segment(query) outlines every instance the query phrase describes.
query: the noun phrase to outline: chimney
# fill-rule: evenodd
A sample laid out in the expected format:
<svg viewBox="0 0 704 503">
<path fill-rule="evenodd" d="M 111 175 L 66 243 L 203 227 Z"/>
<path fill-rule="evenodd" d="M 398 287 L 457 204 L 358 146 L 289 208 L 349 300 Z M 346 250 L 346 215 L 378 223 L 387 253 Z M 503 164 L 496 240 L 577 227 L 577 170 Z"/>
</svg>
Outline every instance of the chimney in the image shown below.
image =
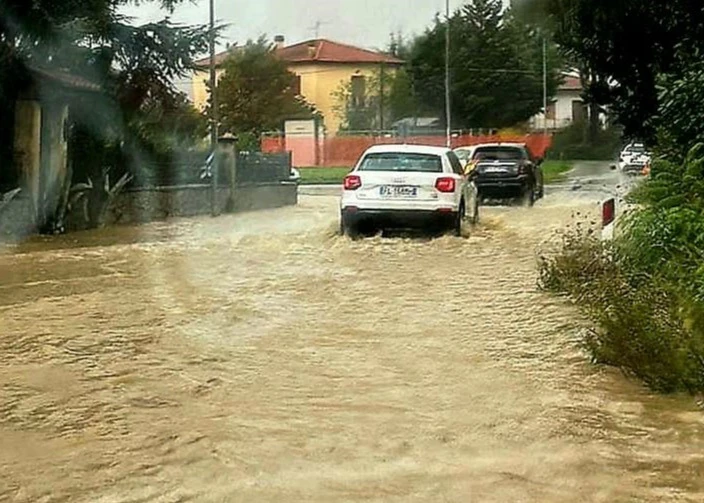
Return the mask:
<svg viewBox="0 0 704 503">
<path fill-rule="evenodd" d="M 274 38 L 275 49 L 278 50 L 283 49 L 285 45 L 285 37 L 282 35 L 276 35 Z"/>
</svg>

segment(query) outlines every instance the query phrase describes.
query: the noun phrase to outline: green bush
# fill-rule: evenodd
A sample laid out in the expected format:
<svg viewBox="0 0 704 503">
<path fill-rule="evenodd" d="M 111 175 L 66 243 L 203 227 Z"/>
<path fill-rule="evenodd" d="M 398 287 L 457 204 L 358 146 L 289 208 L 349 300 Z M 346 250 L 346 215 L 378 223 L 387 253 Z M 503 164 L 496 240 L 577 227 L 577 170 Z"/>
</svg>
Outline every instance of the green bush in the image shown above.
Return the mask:
<svg viewBox="0 0 704 503">
<path fill-rule="evenodd" d="M 663 392 L 686 391 L 694 393 L 704 391 L 704 147 L 695 147 L 682 165 L 660 160 L 654 164 L 651 177 L 631 197 L 640 206 L 619 225 L 619 232 L 613 243 L 605 243 L 580 228 L 565 234 L 558 253 L 541 257 L 539 282 L 543 289 L 568 296 L 594 323 L 595 328 L 586 335 L 584 343 L 596 362 L 612 365 L 640 378 L 652 388 Z"/>
<path fill-rule="evenodd" d="M 574 232 L 566 236 L 559 254 L 540 258 L 540 286 L 544 289 L 559 294 L 567 295 L 594 324 L 594 328 L 586 332 L 583 343 L 595 362 L 618 367 L 628 374 L 638 377 L 654 390 L 665 392 L 685 391 L 693 393 L 704 391 L 704 320 L 702 306 L 686 293 L 681 284 L 658 275 L 641 274 L 635 275 L 620 262 L 616 249 L 583 232 Z"/>
<path fill-rule="evenodd" d="M 680 159 L 686 156 L 689 147 L 698 143 L 704 141 L 704 121 L 700 120 L 704 113 L 704 63 L 698 58 L 694 58 L 682 71 L 671 74 L 663 74 L 658 76 L 659 102 L 658 114 L 650 119 L 657 132 L 658 149 L 672 159 Z"/>
<path fill-rule="evenodd" d="M 552 145 L 547 155 L 548 159 L 591 160 L 613 160 L 617 158 L 622 142 L 620 129 L 613 127 L 599 131 L 596 139 L 590 143 L 587 139 L 587 123 L 579 122 L 569 126 L 554 135 Z"/>
<path fill-rule="evenodd" d="M 632 194 L 629 198 L 642 208 L 625 219 L 623 235 L 619 241 L 621 262 L 630 270 L 660 275 L 668 280 L 682 284 L 695 299 L 704 303 L 704 145 L 699 144 L 691 150 L 682 164 L 657 159 L 652 166 L 651 179 Z"/>
</svg>

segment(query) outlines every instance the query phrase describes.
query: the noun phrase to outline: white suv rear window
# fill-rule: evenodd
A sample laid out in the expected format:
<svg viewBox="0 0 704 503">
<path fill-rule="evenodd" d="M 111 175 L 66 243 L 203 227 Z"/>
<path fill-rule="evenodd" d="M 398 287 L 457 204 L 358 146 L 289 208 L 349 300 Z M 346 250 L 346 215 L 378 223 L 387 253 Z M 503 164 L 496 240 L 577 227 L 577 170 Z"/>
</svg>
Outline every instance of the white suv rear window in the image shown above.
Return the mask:
<svg viewBox="0 0 704 503">
<path fill-rule="evenodd" d="M 642 145 L 632 145 L 627 147 L 626 147 L 625 151 L 627 152 L 625 153 L 645 153 L 646 151 L 645 147 Z"/>
<path fill-rule="evenodd" d="M 401 153 L 390 152 L 388 153 L 379 153 L 367 154 L 364 158 L 358 169 L 360 171 L 379 171 L 402 172 L 418 172 L 439 173 L 443 172 L 442 161 L 440 156 L 431 154 L 409 153 Z"/>
</svg>

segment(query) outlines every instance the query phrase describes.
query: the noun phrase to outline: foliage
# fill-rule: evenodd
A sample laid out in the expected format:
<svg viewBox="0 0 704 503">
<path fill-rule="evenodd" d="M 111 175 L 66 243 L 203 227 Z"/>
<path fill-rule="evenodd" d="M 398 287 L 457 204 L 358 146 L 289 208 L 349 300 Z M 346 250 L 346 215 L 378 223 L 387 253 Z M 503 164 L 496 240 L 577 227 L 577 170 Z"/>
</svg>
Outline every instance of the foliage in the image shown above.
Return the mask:
<svg viewBox="0 0 704 503">
<path fill-rule="evenodd" d="M 638 283 L 632 282 L 631 272 L 617 259 L 612 259 L 615 251 L 592 235 L 576 232 L 566 236 L 559 255 L 541 258 L 541 286 L 548 291 L 567 295 L 594 323 L 595 327 L 585 333 L 583 343 L 596 362 L 619 367 L 625 372 L 641 379 L 653 389 L 664 392 L 685 391 L 694 393 L 704 391 L 704 339 L 702 307 L 681 293 L 680 285 L 666 280 L 661 275 L 643 276 Z M 694 323 L 695 312 L 699 321 Z"/>
<path fill-rule="evenodd" d="M 400 30 L 398 32 L 390 34 L 389 43 L 386 49 L 386 52 L 391 55 L 402 60 L 407 60 L 410 56 L 413 42 L 408 40 Z"/>
<path fill-rule="evenodd" d="M 234 50 L 224 63 L 224 73 L 218 83 L 219 112 L 222 132 L 230 132 L 234 134 L 251 133 L 255 135 L 267 130 L 282 130 L 285 119 L 304 118 L 313 118 L 316 114 L 313 106 L 305 102 L 302 97 L 297 95 L 294 85 L 295 75 L 288 70 L 284 62 L 275 57 L 272 50 L 273 46 L 263 37 L 256 41 L 248 41 L 244 47 Z"/>
<path fill-rule="evenodd" d="M 512 9 L 504 10 L 501 0 L 473 0 L 452 15 L 450 20 L 451 40 L 451 95 L 453 107 L 453 127 L 466 129 L 482 127 L 501 128 L 524 122 L 541 110 L 543 91 L 543 34 L 513 15 Z M 439 115 L 444 116 L 444 92 L 445 36 L 447 22 L 436 19 L 435 25 L 414 43 L 409 59 L 409 66 L 414 88 L 422 101 Z M 557 88 L 561 64 L 554 44 L 548 43 L 548 95 L 553 96 Z"/>
<path fill-rule="evenodd" d="M 364 87 L 356 97 L 351 80 L 339 83 L 338 88 L 333 91 L 332 96 L 334 101 L 333 112 L 341 122 L 340 131 L 360 131 L 378 129 L 381 122 L 379 105 L 380 85 L 381 79 L 375 75 L 371 77 L 363 76 Z"/>
<path fill-rule="evenodd" d="M 698 61 L 685 68 L 680 75 L 661 75 L 658 81 L 659 101 L 659 109 L 652 122 L 656 129 L 658 150 L 673 159 L 681 160 L 685 158 L 688 148 L 704 141 L 704 92 L 704 63 Z"/>
<path fill-rule="evenodd" d="M 562 181 L 566 178 L 566 173 L 570 171 L 574 166 L 569 162 L 563 161 L 552 161 L 548 160 L 543 162 L 542 166 L 543 178 L 545 184 L 550 184 Z"/>
<path fill-rule="evenodd" d="M 106 159 L 114 159 L 118 148 L 120 157 L 128 164 L 124 169 L 137 170 L 144 157 L 167 156 L 174 147 L 197 142 L 205 129 L 203 119 L 173 86 L 173 79 L 187 75 L 192 68 L 194 55 L 205 51 L 208 44 L 208 32 L 204 27 L 175 25 L 167 20 L 134 27 L 117 14 L 119 7 L 132 0 L 43 0 L 3 0 L 0 8 L 0 110 L 10 112 L 19 93 L 28 88 L 33 78 L 30 69 L 41 68 L 50 72 L 58 70 L 82 77 L 101 86 L 104 92 L 69 96 L 71 111 L 71 127 L 81 132 L 70 137 L 69 152 L 76 154 L 76 162 L 72 163 L 76 177 L 88 176 L 97 181 L 93 186 L 103 188 L 105 180 L 118 178 L 108 175 L 113 163 L 105 163 Z M 161 7 L 171 9 L 181 0 L 160 0 Z M 79 156 L 81 150 L 90 150 L 94 155 Z M 56 90 L 44 87 L 39 89 L 52 95 Z M 65 208 L 57 208 L 56 214 L 65 214 Z M 74 181 L 85 182 L 87 178 L 75 178 Z M 11 135 L 11 128 L 5 128 L 6 134 Z M 46 213 L 51 214 L 53 209 L 48 207 Z"/>
<path fill-rule="evenodd" d="M 541 257 L 540 284 L 547 290 L 568 295 L 595 322 L 596 328 L 587 335 L 584 342 L 596 361 L 617 366 L 638 377 L 656 390 L 702 392 L 704 388 L 704 146 L 696 146 L 681 164 L 660 160 L 654 163 L 650 178 L 630 198 L 639 206 L 619 225 L 619 233 L 612 244 L 606 245 L 585 232 L 574 232 L 565 236 L 559 254 Z"/>
<path fill-rule="evenodd" d="M 389 129 L 392 123 L 403 118 L 417 116 L 423 113 L 423 107 L 419 105 L 414 92 L 409 74 L 405 68 L 386 68 L 377 70 L 370 75 L 365 76 L 363 92 L 358 96 L 354 96 L 353 85 L 351 81 L 342 82 L 333 93 L 335 103 L 333 110 L 342 123 L 342 131 L 360 131 L 377 129 Z"/>
<path fill-rule="evenodd" d="M 300 183 L 305 184 L 333 184 L 337 185 L 342 184 L 344 177 L 351 171 L 351 167 L 309 167 L 305 168 L 300 168 L 300 172 L 301 176 Z"/>
<path fill-rule="evenodd" d="M 391 77 L 388 87 L 388 96 L 386 100 L 388 104 L 387 110 L 389 115 L 386 120 L 386 124 L 391 124 L 399 120 L 410 117 L 416 117 L 424 115 L 427 110 L 420 102 L 414 89 L 412 79 L 408 72 L 407 68 L 404 67 L 397 70 Z"/>
<path fill-rule="evenodd" d="M 622 143 L 621 129 L 613 126 L 598 130 L 595 138 L 591 142 L 587 131 L 588 125 L 583 122 L 577 122 L 559 131 L 553 135 L 552 145 L 547 156 L 552 159 L 605 160 L 614 160 L 617 156 Z"/>
<path fill-rule="evenodd" d="M 536 18 L 546 17 L 556 33 L 556 42 L 580 64 L 602 78 L 598 87 L 593 90 L 593 100 L 601 104 L 609 104 L 623 126 L 627 136 L 653 140 L 658 125 L 651 120 L 657 115 L 660 102 L 658 81 L 664 74 L 676 79 L 689 71 L 689 66 L 700 59 L 701 43 L 704 38 L 704 11 L 699 3 L 688 0 L 675 0 L 651 2 L 616 2 L 609 0 L 521 0 L 522 12 L 533 12 Z"/>
<path fill-rule="evenodd" d="M 548 290 L 569 295 L 598 327 L 587 335 L 584 343 L 597 361 L 616 366 L 642 379 L 656 390 L 700 392 L 704 390 L 704 199 L 704 128 L 700 123 L 703 102 L 704 66 L 700 63 L 701 42 L 704 38 L 704 12 L 696 1 L 674 0 L 667 2 L 617 2 L 602 0 L 523 0 L 522 7 L 549 14 L 548 21 L 564 51 L 584 68 L 601 78 L 599 86 L 592 86 L 588 101 L 609 105 L 628 136 L 654 142 L 661 157 L 654 161 L 650 177 L 628 197 L 637 207 L 620 221 L 616 240 L 608 247 L 593 237 L 578 233 L 566 239 L 559 254 L 541 259 L 541 285 Z M 580 132 L 576 129 L 555 140 L 553 155 L 574 145 Z"/>
<path fill-rule="evenodd" d="M 664 276 L 668 280 L 686 285 L 688 292 L 699 301 L 704 302 L 704 144 L 699 144 L 691 150 L 682 164 L 659 159 L 653 164 L 650 181 L 630 195 L 632 201 L 642 206 L 641 210 L 631 215 L 624 224 L 625 233 L 622 239 L 622 260 L 630 269 L 650 275 L 656 274 Z M 646 242 L 650 246 L 637 246 Z"/>
</svg>

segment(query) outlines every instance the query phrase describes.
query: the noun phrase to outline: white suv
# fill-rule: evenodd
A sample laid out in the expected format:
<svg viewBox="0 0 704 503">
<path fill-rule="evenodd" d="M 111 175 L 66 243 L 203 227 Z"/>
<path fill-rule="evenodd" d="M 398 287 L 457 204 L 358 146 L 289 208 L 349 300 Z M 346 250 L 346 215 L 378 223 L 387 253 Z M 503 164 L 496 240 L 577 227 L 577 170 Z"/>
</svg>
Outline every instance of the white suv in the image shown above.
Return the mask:
<svg viewBox="0 0 704 503">
<path fill-rule="evenodd" d="M 651 163 L 651 155 L 643 143 L 631 143 L 622 150 L 619 156 L 619 168 L 623 173 L 632 174 L 641 174 L 646 167 Z"/>
<path fill-rule="evenodd" d="M 460 161 L 454 152 L 446 148 L 412 145 L 382 145 L 369 148 L 361 157 L 353 170 L 345 177 L 340 206 L 342 232 L 354 236 L 363 228 L 379 229 L 392 228 L 428 228 L 449 230 L 460 236 L 464 222 L 477 223 L 479 216 L 479 207 L 477 190 L 471 175 L 466 175 Z"/>
</svg>

